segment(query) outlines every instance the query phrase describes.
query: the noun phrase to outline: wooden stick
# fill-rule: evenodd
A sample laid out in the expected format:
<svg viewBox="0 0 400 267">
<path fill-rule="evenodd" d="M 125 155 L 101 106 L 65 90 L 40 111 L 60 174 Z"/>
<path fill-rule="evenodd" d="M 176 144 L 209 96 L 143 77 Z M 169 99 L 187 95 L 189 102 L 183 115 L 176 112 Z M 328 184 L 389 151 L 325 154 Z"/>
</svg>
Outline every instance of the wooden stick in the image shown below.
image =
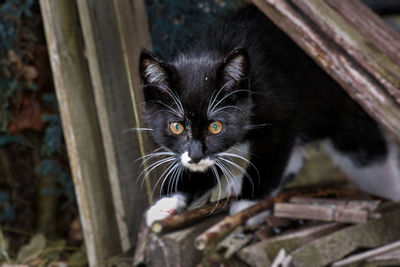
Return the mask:
<svg viewBox="0 0 400 267">
<path fill-rule="evenodd" d="M 225 199 L 215 203 L 211 203 L 204 206 L 183 212 L 184 213 L 174 215 L 161 220 L 156 221 L 152 224 L 151 229 L 153 233 L 159 234 L 181 228 L 185 226 L 189 225 L 199 220 L 207 217 L 213 214 L 216 214 L 228 209 L 229 205 L 231 201 L 230 199 Z"/>
<path fill-rule="evenodd" d="M 295 188 L 286 190 L 276 197 L 265 199 L 250 207 L 232 216 L 228 216 L 223 220 L 201 234 L 195 241 L 195 245 L 198 250 L 203 250 L 210 244 L 216 242 L 224 237 L 231 232 L 238 226 L 246 222 L 250 218 L 263 211 L 271 209 L 274 203 L 283 202 L 288 201 L 292 197 L 296 195 L 313 196 L 320 196 L 318 197 L 333 195 L 353 195 L 360 192 L 356 190 L 352 190 L 336 188 L 324 188 L 321 186 L 307 186 L 309 187 Z"/>
</svg>

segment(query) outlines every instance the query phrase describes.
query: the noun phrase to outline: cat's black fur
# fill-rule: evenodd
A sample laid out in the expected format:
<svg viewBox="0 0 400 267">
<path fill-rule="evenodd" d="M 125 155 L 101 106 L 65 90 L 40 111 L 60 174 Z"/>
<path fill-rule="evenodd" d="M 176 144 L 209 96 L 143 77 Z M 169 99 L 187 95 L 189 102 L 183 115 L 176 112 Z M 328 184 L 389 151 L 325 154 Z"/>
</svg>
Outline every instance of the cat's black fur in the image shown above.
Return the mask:
<svg viewBox="0 0 400 267">
<path fill-rule="evenodd" d="M 259 199 L 267 196 L 275 190 L 280 188 L 294 173 L 283 176 L 289 160 L 293 147 L 302 143 L 319 139 L 329 139 L 337 150 L 350 156 L 354 162 L 361 167 L 385 158 L 387 149 L 384 138 L 377 124 L 321 69 L 264 15 L 253 6 L 248 6 L 220 20 L 211 27 L 206 34 L 190 45 L 190 49 L 181 53 L 172 63 L 166 63 L 149 52 L 143 51 L 140 61 L 140 70 L 144 92 L 146 121 L 156 142 L 176 154 L 177 162 L 183 152 L 188 151 L 193 164 L 207 157 L 211 158 L 237 144 L 247 142 L 250 146 L 249 154 L 251 163 L 247 170 L 252 182 L 244 178 L 241 197 L 245 199 Z M 216 185 L 214 174 L 210 168 L 202 172 L 195 172 L 185 168 L 178 182 L 178 191 L 184 193 L 190 201 Z M 217 101 L 230 94 L 218 107 L 227 107 L 209 118 L 206 111 L 211 99 L 225 83 L 227 85 L 218 96 Z M 220 134 L 213 135 L 208 132 L 208 124 L 213 121 L 222 121 L 224 128 Z M 167 106 L 179 109 L 171 96 L 171 92 L 177 96 L 183 105 L 183 117 L 173 114 Z M 177 121 L 186 126 L 184 134 L 176 135 L 169 130 L 169 123 Z"/>
</svg>

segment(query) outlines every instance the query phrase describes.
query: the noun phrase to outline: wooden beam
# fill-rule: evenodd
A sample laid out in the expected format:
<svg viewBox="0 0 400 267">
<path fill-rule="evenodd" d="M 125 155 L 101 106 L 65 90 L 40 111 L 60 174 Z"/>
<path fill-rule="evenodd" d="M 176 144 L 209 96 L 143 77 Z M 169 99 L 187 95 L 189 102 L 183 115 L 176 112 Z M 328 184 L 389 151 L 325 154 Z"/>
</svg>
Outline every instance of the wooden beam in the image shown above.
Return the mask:
<svg viewBox="0 0 400 267">
<path fill-rule="evenodd" d="M 50 0 L 40 0 L 41 9 L 51 64 L 62 121 L 64 134 L 67 146 L 68 154 L 77 197 L 89 262 L 91 266 L 106 266 L 106 259 L 121 252 L 121 248 L 114 208 L 112 202 L 110 186 L 107 174 L 107 168 L 95 103 L 89 73 L 84 55 L 84 49 L 81 30 L 76 10 L 76 2 L 67 0 L 54 1 Z"/>
<path fill-rule="evenodd" d="M 142 98 L 139 86 L 140 82 L 137 67 L 137 63 L 140 50 L 144 47 L 148 48 L 150 41 L 146 28 L 147 23 L 143 1 L 114 1 L 110 0 L 102 1 L 88 0 L 86 1 L 77 1 L 78 10 L 87 53 L 91 80 L 93 84 L 94 93 L 106 158 L 106 162 L 120 238 L 123 250 L 127 250 L 135 243 L 140 224 L 141 215 L 147 207 L 152 185 L 147 183 L 147 190 L 141 187 L 141 182 L 137 180 L 139 175 L 142 171 L 141 161 L 136 160 L 151 149 L 146 146 L 147 142 L 142 132 L 138 131 L 129 131 L 130 128 L 142 128 L 141 109 Z"/>
<path fill-rule="evenodd" d="M 399 73 L 400 67 L 395 63 L 399 60 L 393 54 L 397 49 L 395 44 L 390 51 L 380 49 L 381 45 L 375 45 L 374 41 L 360 30 L 369 26 L 354 26 L 354 22 L 347 20 L 345 15 L 338 13 L 340 9 L 337 5 L 333 8 L 339 1 L 331 1 L 329 6 L 325 0 L 302 1 L 298 0 L 254 0 L 253 2 L 279 27 L 285 32 L 349 93 L 370 115 L 390 132 L 400 142 L 400 103 L 399 92 L 400 84 Z M 383 22 L 375 26 L 381 30 L 376 36 L 385 36 L 393 34 L 397 37 L 391 37 L 398 40 L 398 34 L 380 27 Z M 378 17 L 369 18 L 365 16 L 356 15 L 364 20 L 380 21 Z M 362 13 L 363 9 L 352 8 L 352 13 Z M 356 0 L 351 0 L 352 5 L 363 6 Z M 348 6 L 347 1 L 342 1 L 341 6 Z M 375 22 L 365 22 L 361 25 L 367 25 Z M 387 41 L 389 37 L 385 37 Z"/>
</svg>

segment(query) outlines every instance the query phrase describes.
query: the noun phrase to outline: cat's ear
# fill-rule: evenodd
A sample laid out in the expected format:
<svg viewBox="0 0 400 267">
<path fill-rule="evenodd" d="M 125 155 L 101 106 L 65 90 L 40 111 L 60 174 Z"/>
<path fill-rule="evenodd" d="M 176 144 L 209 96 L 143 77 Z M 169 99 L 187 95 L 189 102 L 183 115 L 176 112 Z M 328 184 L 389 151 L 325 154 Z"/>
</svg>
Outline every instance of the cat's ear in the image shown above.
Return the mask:
<svg viewBox="0 0 400 267">
<path fill-rule="evenodd" d="M 168 91 L 172 89 L 172 83 L 174 79 L 175 72 L 173 66 L 165 63 L 151 52 L 144 49 L 141 53 L 139 61 L 139 70 L 140 74 L 143 84 L 143 90 L 146 102 L 147 101 L 158 99 L 165 99 L 168 94 Z"/>
<path fill-rule="evenodd" d="M 240 49 L 236 49 L 229 54 L 217 68 L 217 76 L 219 80 L 223 82 L 222 85 L 230 87 L 233 87 L 238 85 L 248 76 L 250 67 L 249 56 L 246 49 L 242 48 L 238 48 Z"/>
<path fill-rule="evenodd" d="M 170 86 L 171 76 L 173 73 L 173 67 L 165 63 L 151 52 L 146 50 L 142 50 L 140 57 L 139 64 L 139 70 L 142 81 L 145 86 L 158 86 L 161 88 L 166 88 Z"/>
</svg>

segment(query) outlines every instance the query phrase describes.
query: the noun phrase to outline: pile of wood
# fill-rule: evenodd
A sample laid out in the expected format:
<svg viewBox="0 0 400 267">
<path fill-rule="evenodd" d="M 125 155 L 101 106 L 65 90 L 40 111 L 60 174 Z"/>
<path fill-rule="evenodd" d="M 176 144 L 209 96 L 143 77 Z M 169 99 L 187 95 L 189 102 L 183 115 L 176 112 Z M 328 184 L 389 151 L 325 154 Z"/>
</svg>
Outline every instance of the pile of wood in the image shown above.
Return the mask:
<svg viewBox="0 0 400 267">
<path fill-rule="evenodd" d="M 154 223 L 151 229 L 144 227 L 137 245 L 134 261 L 135 266 L 213 266 L 392 266 L 400 266 L 400 205 L 372 197 L 358 191 L 334 187 L 314 186 L 306 187 L 286 190 L 276 197 L 264 200 L 233 216 L 225 216 L 231 200 L 220 201 L 217 206 L 213 203 Z M 245 227 L 245 220 L 266 210 L 271 210 L 271 216 L 267 217 L 264 224 L 255 228 Z"/>
</svg>

